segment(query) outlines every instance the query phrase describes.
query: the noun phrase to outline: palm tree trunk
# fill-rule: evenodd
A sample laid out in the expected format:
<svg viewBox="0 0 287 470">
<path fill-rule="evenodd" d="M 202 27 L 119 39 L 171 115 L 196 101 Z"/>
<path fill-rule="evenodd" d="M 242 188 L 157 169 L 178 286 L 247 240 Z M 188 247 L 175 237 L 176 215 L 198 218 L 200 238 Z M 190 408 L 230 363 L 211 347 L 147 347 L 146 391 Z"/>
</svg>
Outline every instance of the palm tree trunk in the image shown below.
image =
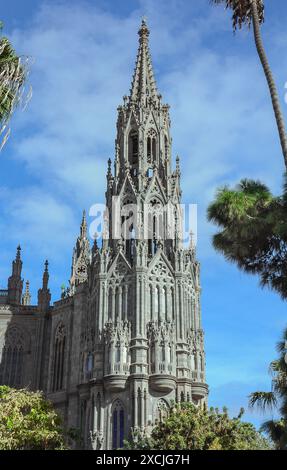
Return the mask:
<svg viewBox="0 0 287 470">
<path fill-rule="evenodd" d="M 260 30 L 260 24 L 258 15 L 257 4 L 257 0 L 251 0 L 252 16 L 253 22 L 253 26 L 255 42 L 257 50 L 268 84 L 271 97 L 276 120 L 280 138 L 281 145 L 285 163 L 285 167 L 287 168 L 287 142 L 285 126 L 283 115 L 281 109 L 278 95 L 275 82 L 267 58 L 264 48 Z"/>
</svg>

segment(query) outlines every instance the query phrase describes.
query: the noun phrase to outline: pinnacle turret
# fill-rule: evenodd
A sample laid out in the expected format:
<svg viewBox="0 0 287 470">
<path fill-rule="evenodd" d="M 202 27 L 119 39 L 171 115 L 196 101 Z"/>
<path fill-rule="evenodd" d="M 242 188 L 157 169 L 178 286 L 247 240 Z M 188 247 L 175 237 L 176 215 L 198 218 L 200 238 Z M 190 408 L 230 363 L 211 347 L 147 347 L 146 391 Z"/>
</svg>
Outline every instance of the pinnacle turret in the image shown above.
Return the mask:
<svg viewBox="0 0 287 470">
<path fill-rule="evenodd" d="M 82 220 L 80 228 L 80 238 L 84 239 L 85 238 L 87 237 L 87 227 L 86 216 L 86 212 L 84 209 L 83 213 Z"/>
<path fill-rule="evenodd" d="M 50 291 L 48 287 L 49 280 L 49 276 L 48 265 L 49 265 L 48 260 L 46 260 L 44 266 L 43 280 L 42 284 L 42 288 L 38 290 L 38 304 L 40 309 L 44 311 L 45 311 L 49 308 L 51 299 L 51 295 Z"/>
<path fill-rule="evenodd" d="M 43 289 L 46 289 L 47 291 L 48 287 L 49 277 L 48 266 L 49 264 L 47 259 L 45 262 L 45 267 L 43 277 Z"/>
<path fill-rule="evenodd" d="M 21 279 L 22 267 L 21 253 L 21 249 L 20 244 L 17 248 L 16 257 L 12 264 L 12 274 L 8 280 L 8 302 L 11 304 L 21 304 L 23 285 L 23 280 Z"/>
<path fill-rule="evenodd" d="M 26 306 L 29 306 L 31 303 L 30 285 L 30 284 L 28 280 L 27 279 L 26 284 L 25 291 L 22 298 L 22 304 Z"/>
<path fill-rule="evenodd" d="M 73 251 L 72 266 L 70 282 L 70 294 L 73 294 L 77 285 L 87 280 L 87 270 L 89 262 L 90 256 L 90 245 L 87 232 L 88 232 L 86 217 L 86 211 L 84 210 L 81 224 L 80 229 L 80 235 L 77 239 L 76 245 Z"/>
</svg>

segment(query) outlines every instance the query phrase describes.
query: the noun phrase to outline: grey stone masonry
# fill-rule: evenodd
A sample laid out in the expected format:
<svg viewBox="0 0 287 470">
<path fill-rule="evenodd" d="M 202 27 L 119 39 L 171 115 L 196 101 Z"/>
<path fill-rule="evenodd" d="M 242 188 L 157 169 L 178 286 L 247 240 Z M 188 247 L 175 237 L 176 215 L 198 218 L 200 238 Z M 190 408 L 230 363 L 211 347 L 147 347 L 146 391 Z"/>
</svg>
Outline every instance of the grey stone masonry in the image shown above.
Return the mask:
<svg viewBox="0 0 287 470">
<path fill-rule="evenodd" d="M 205 378 L 204 336 L 201 324 L 200 297 L 200 270 L 192 237 L 189 247 L 185 248 L 182 241 L 183 236 L 180 181 L 181 175 L 179 157 L 173 171 L 172 161 L 169 108 L 158 93 L 149 50 L 149 30 L 144 19 L 139 30 L 139 47 L 129 96 L 125 96 L 118 112 L 114 165 L 108 161 L 105 222 L 101 242 L 95 239 L 92 249 L 88 237 L 85 211 L 73 255 L 69 289 L 62 291 L 62 298 L 52 305 L 49 284 L 48 262 L 45 263 L 42 286 L 38 293 L 38 306 L 32 306 L 28 281 L 23 295 L 23 288 L 21 250 L 18 248 L 7 290 L 0 290 L 0 383 L 43 390 L 61 414 L 67 427 L 80 429 L 85 449 L 109 449 L 122 447 L 124 439 L 128 439 L 135 430 L 148 433 L 156 422 L 162 419 L 172 402 L 190 401 L 200 406 L 207 401 L 208 389 Z"/>
</svg>

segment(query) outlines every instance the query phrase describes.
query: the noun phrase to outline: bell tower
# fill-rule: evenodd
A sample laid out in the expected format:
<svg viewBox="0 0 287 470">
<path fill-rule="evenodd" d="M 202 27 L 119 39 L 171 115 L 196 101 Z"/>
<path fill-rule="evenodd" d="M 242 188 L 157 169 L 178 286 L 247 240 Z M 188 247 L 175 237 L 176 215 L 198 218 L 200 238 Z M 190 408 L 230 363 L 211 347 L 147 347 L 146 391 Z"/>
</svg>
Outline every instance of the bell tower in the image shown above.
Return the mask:
<svg viewBox="0 0 287 470">
<path fill-rule="evenodd" d="M 183 247 L 180 179 L 181 175 L 179 156 L 173 171 L 171 144 L 169 106 L 163 103 L 156 84 L 149 49 L 149 30 L 144 19 L 139 30 L 139 46 L 129 96 L 124 96 L 122 105 L 118 107 L 118 112 L 114 167 L 108 161 L 106 201 L 106 226 L 101 247 L 94 245 L 89 271 L 89 306 L 83 328 L 83 384 L 89 380 L 93 402 L 93 418 L 92 443 L 94 448 L 119 448 L 134 430 L 148 431 L 162 413 L 163 408 L 168 408 L 172 401 L 192 401 L 197 404 L 204 403 L 207 397 L 208 388 L 205 382 L 205 359 L 203 333 L 201 325 L 199 267 L 193 241 L 187 249 Z"/>
</svg>

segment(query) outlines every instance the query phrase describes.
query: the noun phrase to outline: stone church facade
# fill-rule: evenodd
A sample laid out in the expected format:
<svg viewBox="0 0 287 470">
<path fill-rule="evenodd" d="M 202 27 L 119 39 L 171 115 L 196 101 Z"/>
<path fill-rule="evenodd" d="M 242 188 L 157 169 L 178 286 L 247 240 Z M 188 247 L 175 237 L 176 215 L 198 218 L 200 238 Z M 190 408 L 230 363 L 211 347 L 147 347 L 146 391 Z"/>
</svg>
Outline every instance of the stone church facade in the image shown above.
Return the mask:
<svg viewBox="0 0 287 470">
<path fill-rule="evenodd" d="M 45 263 L 42 286 L 38 292 L 38 304 L 32 307 L 28 281 L 23 291 L 21 249 L 18 247 L 7 289 L 0 291 L 0 384 L 43 390 L 62 415 L 66 426 L 80 429 L 85 448 L 103 449 L 120 448 L 133 430 L 148 430 L 161 418 L 172 402 L 189 401 L 199 404 L 206 402 L 208 391 L 205 379 L 204 337 L 201 324 L 199 267 L 192 238 L 188 248 L 183 247 L 179 158 L 173 172 L 171 162 L 171 144 L 169 106 L 162 103 L 154 77 L 148 45 L 149 30 L 144 19 L 139 31 L 139 47 L 130 93 L 118 110 L 114 167 L 109 159 L 107 177 L 105 227 L 101 238 L 90 247 L 86 218 L 84 213 L 72 260 L 72 270 L 69 289 L 52 306 L 49 288 L 48 262 Z"/>
</svg>

